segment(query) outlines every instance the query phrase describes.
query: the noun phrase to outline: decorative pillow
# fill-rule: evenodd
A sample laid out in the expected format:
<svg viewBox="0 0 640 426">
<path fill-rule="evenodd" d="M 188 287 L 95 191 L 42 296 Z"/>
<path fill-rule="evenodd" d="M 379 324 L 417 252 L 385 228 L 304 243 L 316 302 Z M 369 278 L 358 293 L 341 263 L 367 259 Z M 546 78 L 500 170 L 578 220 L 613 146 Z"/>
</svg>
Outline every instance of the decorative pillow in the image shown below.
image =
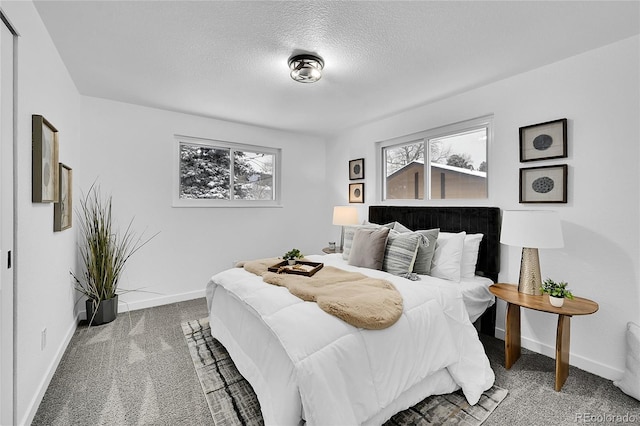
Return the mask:
<svg viewBox="0 0 640 426">
<path fill-rule="evenodd" d="M 344 232 L 343 251 L 342 256 L 344 260 L 348 260 L 355 232 L 358 229 L 378 229 L 381 225 L 370 224 L 368 225 L 362 225 L 344 226 Z"/>
<path fill-rule="evenodd" d="M 386 227 L 390 229 L 394 229 L 394 227 L 397 222 L 392 222 L 385 224 L 379 225 L 381 224 L 376 224 L 372 223 L 367 220 L 364 220 L 362 224 L 363 225 L 369 225 L 382 226 Z"/>
<path fill-rule="evenodd" d="M 391 230 L 388 235 L 383 264 L 383 270 L 395 275 L 404 275 L 412 272 L 415 260 L 419 242 L 422 238 L 418 233 L 402 233 Z"/>
<path fill-rule="evenodd" d="M 409 232 L 413 232 L 410 229 L 400 223 L 396 221 L 397 222 L 393 222 L 393 227 L 392 229 L 401 233 Z"/>
<path fill-rule="evenodd" d="M 435 250 L 432 262 L 431 272 L 431 276 L 441 278 L 452 281 L 459 282 L 461 277 L 461 263 L 464 241 L 467 232 L 461 232 L 456 234 L 448 233 L 440 233 L 437 239 Z"/>
<path fill-rule="evenodd" d="M 419 274 L 426 275 L 430 274 L 432 260 L 436 245 L 436 241 L 439 233 L 439 228 L 434 229 L 414 231 L 424 236 L 424 238 L 420 241 L 414 267 L 413 272 Z M 394 222 L 394 230 L 402 233 L 413 232 L 410 229 L 398 222 Z"/>
<path fill-rule="evenodd" d="M 431 271 L 432 261 L 436 247 L 436 243 L 439 233 L 439 228 L 436 229 L 415 231 L 419 234 L 425 237 L 419 245 L 413 272 L 424 275 L 429 275 Z"/>
<path fill-rule="evenodd" d="M 626 338 L 627 344 L 626 367 L 623 377 L 619 380 L 612 383 L 619 388 L 625 393 L 640 401 L 640 326 L 630 321 L 627 325 Z"/>
<path fill-rule="evenodd" d="M 387 239 L 390 229 L 386 227 L 381 227 L 377 229 L 356 229 L 350 251 L 348 263 L 350 265 L 369 268 L 378 270 L 382 269 L 383 261 L 385 253 Z"/>
</svg>

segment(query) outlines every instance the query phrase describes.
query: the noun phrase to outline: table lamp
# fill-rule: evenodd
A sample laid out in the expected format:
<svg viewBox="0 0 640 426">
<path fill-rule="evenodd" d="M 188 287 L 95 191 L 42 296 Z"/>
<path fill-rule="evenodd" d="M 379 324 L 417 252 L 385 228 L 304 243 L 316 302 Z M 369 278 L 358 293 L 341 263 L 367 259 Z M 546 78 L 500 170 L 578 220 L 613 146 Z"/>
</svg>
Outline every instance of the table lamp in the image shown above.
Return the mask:
<svg viewBox="0 0 640 426">
<path fill-rule="evenodd" d="M 500 243 L 508 245 L 522 247 L 522 253 L 518 291 L 527 294 L 540 295 L 542 285 L 538 252 L 538 248 L 560 248 L 564 246 L 559 216 L 556 211 L 503 211 Z"/>
<path fill-rule="evenodd" d="M 333 225 L 337 225 L 341 226 L 341 236 L 339 249 L 342 251 L 344 242 L 344 225 L 353 225 L 358 224 L 358 215 L 356 207 L 346 206 L 335 206 L 333 212 Z"/>
</svg>

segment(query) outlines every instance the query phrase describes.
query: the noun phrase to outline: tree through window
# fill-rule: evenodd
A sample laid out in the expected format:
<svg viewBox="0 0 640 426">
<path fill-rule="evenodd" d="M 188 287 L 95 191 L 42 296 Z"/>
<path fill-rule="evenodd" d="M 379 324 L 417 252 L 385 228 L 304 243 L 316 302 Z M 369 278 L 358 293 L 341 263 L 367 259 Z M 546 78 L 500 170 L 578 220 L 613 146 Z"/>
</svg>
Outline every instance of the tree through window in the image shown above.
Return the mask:
<svg viewBox="0 0 640 426">
<path fill-rule="evenodd" d="M 280 151 L 272 148 L 249 146 L 224 142 L 188 139 L 190 140 L 179 140 L 179 153 L 177 203 L 174 198 L 174 205 L 205 205 L 201 203 L 194 203 L 190 200 L 208 200 L 212 202 L 206 205 L 226 204 L 238 205 L 234 202 L 277 202 L 276 167 Z"/>
<path fill-rule="evenodd" d="M 382 154 L 383 179 L 382 200 L 397 199 L 476 199 L 487 198 L 487 178 L 488 174 L 487 159 L 487 144 L 490 131 L 490 118 L 484 118 L 400 138 L 380 143 Z"/>
</svg>

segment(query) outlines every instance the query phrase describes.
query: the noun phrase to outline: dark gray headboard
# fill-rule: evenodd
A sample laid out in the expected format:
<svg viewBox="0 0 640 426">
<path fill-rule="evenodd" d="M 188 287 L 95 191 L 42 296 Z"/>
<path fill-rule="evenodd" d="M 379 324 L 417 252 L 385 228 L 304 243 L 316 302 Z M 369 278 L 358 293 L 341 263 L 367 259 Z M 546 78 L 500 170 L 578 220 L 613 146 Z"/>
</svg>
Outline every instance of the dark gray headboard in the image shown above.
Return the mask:
<svg viewBox="0 0 640 426">
<path fill-rule="evenodd" d="M 501 224 L 500 209 L 496 207 L 443 207 L 409 206 L 370 206 L 368 220 L 373 223 L 382 224 L 397 221 L 412 230 L 421 230 L 439 228 L 443 232 L 456 232 L 465 231 L 469 233 L 480 233 L 484 234 L 480 247 L 476 271 L 478 275 L 485 276 L 497 282 L 500 265 L 500 230 Z"/>
</svg>

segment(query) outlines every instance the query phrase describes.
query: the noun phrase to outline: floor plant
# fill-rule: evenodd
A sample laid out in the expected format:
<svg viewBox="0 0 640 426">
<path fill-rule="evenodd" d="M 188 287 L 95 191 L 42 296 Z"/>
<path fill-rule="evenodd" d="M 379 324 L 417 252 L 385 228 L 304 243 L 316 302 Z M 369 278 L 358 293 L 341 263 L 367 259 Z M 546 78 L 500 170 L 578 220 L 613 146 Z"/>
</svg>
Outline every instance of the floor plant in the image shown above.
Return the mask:
<svg viewBox="0 0 640 426">
<path fill-rule="evenodd" d="M 148 243 L 157 234 L 145 239 L 132 229 L 133 218 L 122 233 L 114 226 L 112 212 L 112 196 L 106 197 L 102 195 L 99 187 L 94 184 L 80 200 L 80 208 L 76 210 L 80 232 L 78 244 L 82 272 L 78 274 L 71 272 L 73 277 L 76 290 L 87 297 L 87 322 L 96 325 L 112 321 L 117 314 L 117 300 L 119 280 L 124 269 L 131 256 Z M 101 311 L 102 302 L 109 302 L 113 307 L 103 308 L 108 311 Z"/>
</svg>

